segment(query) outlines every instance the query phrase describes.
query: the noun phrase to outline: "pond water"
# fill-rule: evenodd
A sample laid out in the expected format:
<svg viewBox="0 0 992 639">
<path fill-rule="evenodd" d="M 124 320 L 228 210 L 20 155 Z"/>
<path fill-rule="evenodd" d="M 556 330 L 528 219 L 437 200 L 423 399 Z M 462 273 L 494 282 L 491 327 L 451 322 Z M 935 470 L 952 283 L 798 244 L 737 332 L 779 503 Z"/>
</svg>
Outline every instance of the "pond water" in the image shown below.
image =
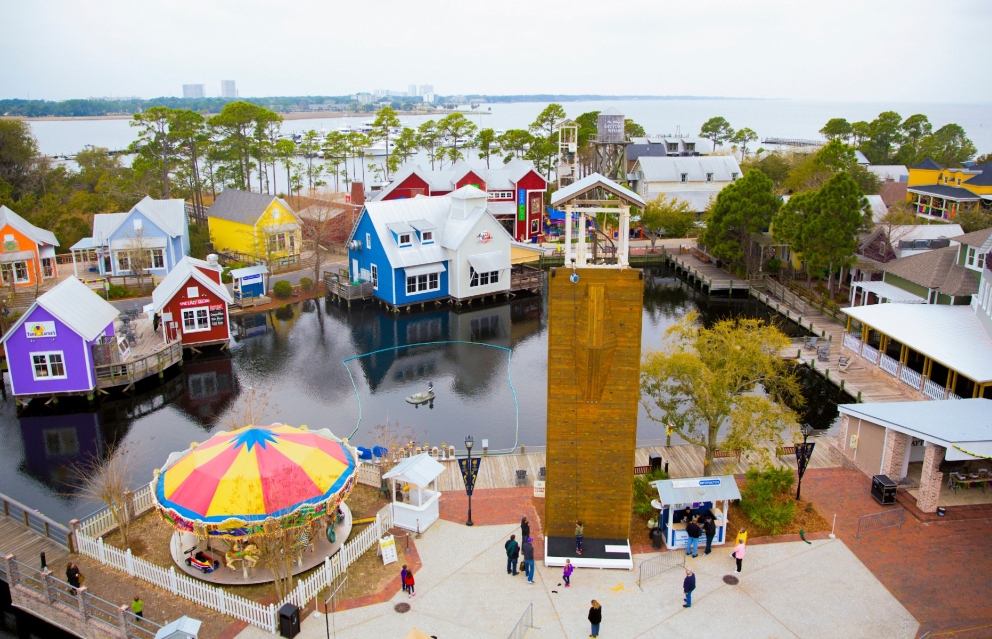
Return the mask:
<svg viewBox="0 0 992 639">
<path fill-rule="evenodd" d="M 545 443 L 547 379 L 547 306 L 543 295 L 457 311 L 450 307 L 395 315 L 370 305 L 350 309 L 325 300 L 294 303 L 281 309 L 237 319 L 237 337 L 229 355 L 194 358 L 175 368 L 163 382 L 148 380 L 132 397 L 114 394 L 91 406 L 81 399 L 63 399 L 57 407 L 33 406 L 18 412 L 10 398 L 0 404 L 0 435 L 6 452 L 0 470 L 0 491 L 60 521 L 87 515 L 99 506 L 78 496 L 72 485 L 72 465 L 105 451 L 110 444 L 121 442 L 138 455 L 142 481 L 172 453 L 227 427 L 224 422 L 241 411 L 250 388 L 267 403 L 262 422 L 325 427 L 359 445 L 371 445 L 371 428 L 388 420 L 422 433 L 421 442 L 458 444 L 470 433 L 477 442 L 488 438 L 490 450 L 509 449 L 516 443 L 535 447 Z M 706 298 L 663 269 L 647 273 L 643 317 L 642 350 L 660 347 L 666 329 L 690 311 L 697 311 L 705 325 L 727 316 L 770 317 L 768 308 L 752 299 Z M 811 373 L 804 377 L 806 401 L 803 418 L 817 428 L 829 428 L 836 419 L 836 402 L 842 397 L 833 386 Z M 650 420 L 641 406 L 638 421 L 638 439 L 641 443 L 664 439 L 664 426 Z M 433 408 L 406 404 L 406 396 L 424 390 L 430 380 L 437 395 Z M 800 334 L 795 324 L 784 324 L 785 331 Z"/>
</svg>

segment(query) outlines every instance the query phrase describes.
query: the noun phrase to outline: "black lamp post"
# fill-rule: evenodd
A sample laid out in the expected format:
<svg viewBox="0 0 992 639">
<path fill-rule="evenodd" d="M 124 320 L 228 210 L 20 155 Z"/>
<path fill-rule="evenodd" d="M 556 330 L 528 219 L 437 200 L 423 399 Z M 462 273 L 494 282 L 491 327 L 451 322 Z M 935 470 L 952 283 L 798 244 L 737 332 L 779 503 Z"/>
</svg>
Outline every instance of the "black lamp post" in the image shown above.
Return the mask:
<svg viewBox="0 0 992 639">
<path fill-rule="evenodd" d="M 474 444 L 474 440 L 470 434 L 465 440 L 465 445 L 468 452 L 468 471 L 471 478 L 472 464 L 471 450 Z M 472 492 L 472 488 L 467 488 L 468 502 L 468 518 L 465 526 L 473 526 L 471 504 Z"/>
<path fill-rule="evenodd" d="M 804 424 L 800 430 L 803 436 L 803 443 L 796 446 L 796 452 L 798 476 L 798 483 L 797 487 L 796 500 L 800 501 L 802 479 L 812 454 L 812 450 L 816 443 L 807 443 L 808 438 L 814 429 L 808 424 Z"/>
</svg>

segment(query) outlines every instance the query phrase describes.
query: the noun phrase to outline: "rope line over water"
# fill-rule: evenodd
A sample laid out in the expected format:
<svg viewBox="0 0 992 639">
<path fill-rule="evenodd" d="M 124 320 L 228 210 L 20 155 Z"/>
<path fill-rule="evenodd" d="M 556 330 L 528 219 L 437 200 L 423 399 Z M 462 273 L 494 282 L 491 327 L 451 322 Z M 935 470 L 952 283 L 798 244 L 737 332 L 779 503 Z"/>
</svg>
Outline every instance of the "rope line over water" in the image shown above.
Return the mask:
<svg viewBox="0 0 992 639">
<path fill-rule="evenodd" d="M 489 454 L 512 454 L 519 445 L 519 404 L 513 383 L 511 370 L 512 358 L 512 350 L 506 347 L 485 343 L 460 340 L 447 341 L 425 342 L 384 348 L 349 357 L 342 360 L 342 364 L 348 373 L 358 405 L 359 413 L 355 429 L 348 436 L 349 441 L 359 431 L 363 418 L 363 410 L 360 395 L 353 375 L 348 364 L 352 361 L 384 352 L 410 348 L 429 346 L 437 346 L 451 344 L 460 344 L 487 347 L 507 352 L 507 377 L 514 403 L 515 411 L 515 440 L 511 449 L 504 451 L 490 451 Z"/>
</svg>

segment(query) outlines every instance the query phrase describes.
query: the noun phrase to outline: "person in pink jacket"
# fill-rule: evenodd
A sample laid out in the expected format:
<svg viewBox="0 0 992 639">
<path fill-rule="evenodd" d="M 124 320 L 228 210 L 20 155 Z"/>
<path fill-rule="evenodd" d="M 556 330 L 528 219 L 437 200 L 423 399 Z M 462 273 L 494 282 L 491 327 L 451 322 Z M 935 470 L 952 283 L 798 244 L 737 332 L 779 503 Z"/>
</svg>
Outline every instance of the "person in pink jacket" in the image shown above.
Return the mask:
<svg viewBox="0 0 992 639">
<path fill-rule="evenodd" d="M 742 561 L 745 556 L 746 548 L 745 544 L 743 542 L 739 541 L 732 554 L 736 561 L 736 569 L 734 574 L 740 574 L 742 569 Z"/>
<path fill-rule="evenodd" d="M 569 559 L 566 559 L 566 563 L 563 570 L 563 578 L 566 588 L 570 587 L 570 577 L 575 567 L 571 564 Z"/>
</svg>

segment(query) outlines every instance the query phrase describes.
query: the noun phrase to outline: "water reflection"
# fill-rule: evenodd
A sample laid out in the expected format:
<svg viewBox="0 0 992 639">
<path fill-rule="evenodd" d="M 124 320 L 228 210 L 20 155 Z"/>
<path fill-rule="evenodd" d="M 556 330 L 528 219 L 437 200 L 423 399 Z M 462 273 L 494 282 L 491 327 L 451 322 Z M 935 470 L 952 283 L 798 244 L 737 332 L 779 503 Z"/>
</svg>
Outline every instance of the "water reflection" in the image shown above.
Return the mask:
<svg viewBox="0 0 992 639">
<path fill-rule="evenodd" d="M 194 360 L 184 363 L 184 382 L 185 392 L 181 394 L 176 402 L 176 407 L 207 431 L 211 431 L 237 397 L 239 388 L 233 370 L 233 361 L 227 353 L 211 357 Z"/>
</svg>

